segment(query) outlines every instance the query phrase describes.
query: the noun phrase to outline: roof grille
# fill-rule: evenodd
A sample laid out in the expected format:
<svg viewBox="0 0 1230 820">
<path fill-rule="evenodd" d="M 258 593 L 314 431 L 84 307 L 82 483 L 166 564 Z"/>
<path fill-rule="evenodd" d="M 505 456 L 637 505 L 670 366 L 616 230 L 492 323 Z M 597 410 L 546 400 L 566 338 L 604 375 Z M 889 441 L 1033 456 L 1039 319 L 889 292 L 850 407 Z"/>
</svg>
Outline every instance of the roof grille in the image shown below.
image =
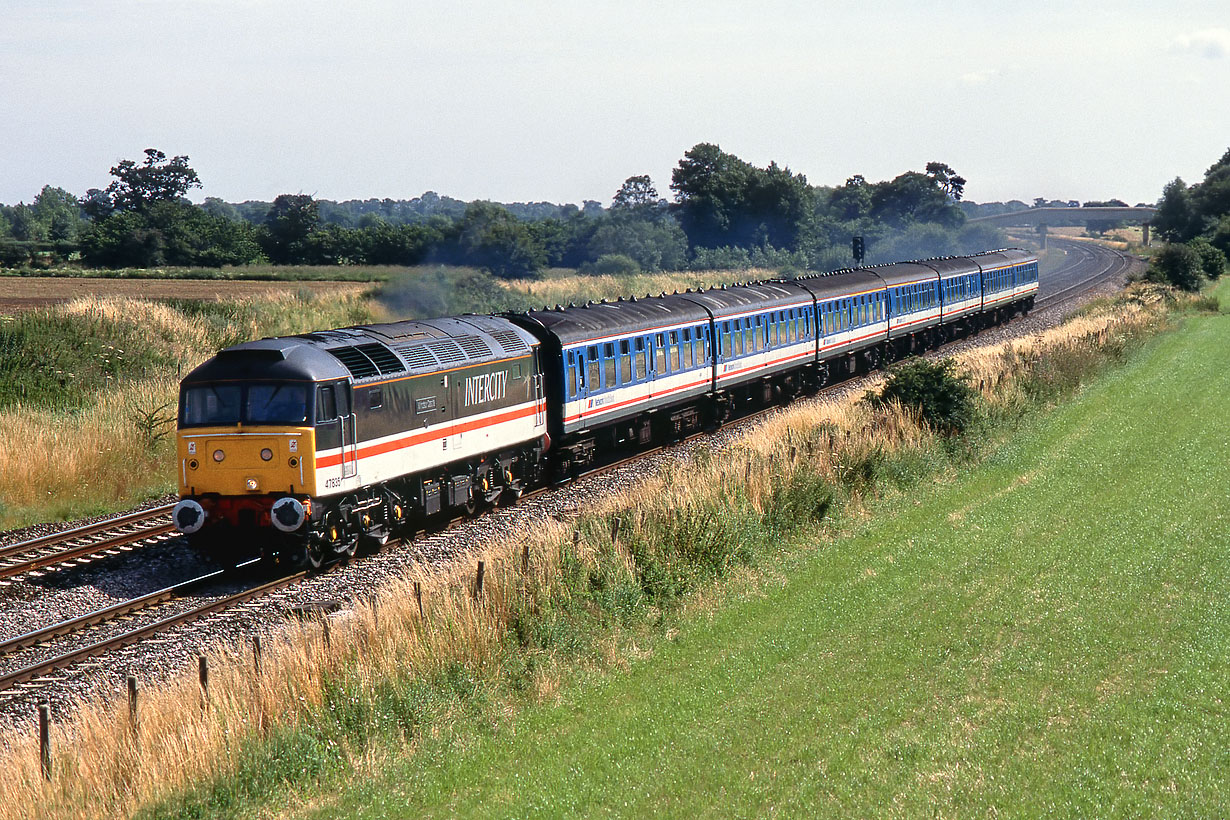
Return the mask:
<svg viewBox="0 0 1230 820">
<path fill-rule="evenodd" d="M 359 346 L 357 349 L 364 353 L 377 367 L 381 375 L 388 375 L 402 372 L 406 369 L 399 357 L 391 350 L 382 344 L 374 343 Z"/>
<path fill-rule="evenodd" d="M 502 347 L 506 353 L 511 353 L 525 350 L 529 347 L 524 340 L 518 335 L 512 331 L 507 330 L 494 331 L 490 334 Z"/>
<path fill-rule="evenodd" d="M 411 370 L 434 369 L 438 362 L 425 345 L 417 344 L 415 345 L 402 345 L 396 346 L 397 351 L 405 358 Z"/>
<path fill-rule="evenodd" d="M 481 337 L 472 335 L 455 337 L 458 344 L 469 358 L 483 358 L 491 355 L 491 349 Z"/>
<path fill-rule="evenodd" d="M 379 374 L 379 369 L 372 361 L 357 348 L 353 347 L 343 347 L 326 350 L 340 361 L 349 371 L 354 378 L 359 379 L 368 378 Z"/>
<path fill-rule="evenodd" d="M 400 359 L 393 351 L 381 344 L 366 344 L 358 346 L 333 348 L 326 350 L 345 365 L 355 379 L 360 379 L 403 372 L 405 367 Z"/>
<path fill-rule="evenodd" d="M 454 339 L 441 339 L 425 345 L 442 365 L 446 365 L 467 360 L 466 354 Z"/>
</svg>

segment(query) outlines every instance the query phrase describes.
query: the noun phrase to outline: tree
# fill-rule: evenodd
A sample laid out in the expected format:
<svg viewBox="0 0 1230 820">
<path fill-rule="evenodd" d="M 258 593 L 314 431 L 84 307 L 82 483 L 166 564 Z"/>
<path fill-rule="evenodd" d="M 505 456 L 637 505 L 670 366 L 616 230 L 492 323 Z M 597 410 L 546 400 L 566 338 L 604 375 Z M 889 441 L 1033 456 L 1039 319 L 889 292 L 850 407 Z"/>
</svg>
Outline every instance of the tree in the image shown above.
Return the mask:
<svg viewBox="0 0 1230 820">
<path fill-rule="evenodd" d="M 745 206 L 745 197 L 751 166 L 738 158 L 721 150 L 718 145 L 701 143 L 688 150 L 672 173 L 671 189 L 675 192 L 676 206 L 681 225 L 692 247 L 715 247 L 731 244 L 732 227 Z"/>
<path fill-rule="evenodd" d="M 828 210 L 831 217 L 841 221 L 852 221 L 865 219 L 871 214 L 872 200 L 872 188 L 861 174 L 847 179 L 844 186 L 833 190 L 828 199 Z"/>
<path fill-rule="evenodd" d="M 615 211 L 601 222 L 595 230 L 588 246 L 590 258 L 595 259 L 610 255 L 627 257 L 634 260 L 642 270 L 677 270 L 685 267 L 687 252 L 687 238 L 674 219 L 669 217 L 659 220 L 645 219 Z"/>
<path fill-rule="evenodd" d="M 524 277 L 536 274 L 546 263 L 545 249 L 527 225 L 514 217 L 506 208 L 491 202 L 474 202 L 469 206 L 462 221 L 460 234 L 457 241 L 464 263 L 480 267 L 502 278 Z"/>
<path fill-rule="evenodd" d="M 265 252 L 271 261 L 277 264 L 301 264 L 310 263 L 308 256 L 308 237 L 320 227 L 319 205 L 310 194 L 282 194 L 275 198 L 266 215 L 264 223 L 266 230 L 262 244 Z"/>
<path fill-rule="evenodd" d="M 872 194 L 872 217 L 898 229 L 915 222 L 934 222 L 949 228 L 959 227 L 965 220 L 964 214 L 958 205 L 942 187 L 938 179 L 921 173 L 911 171 L 900 175 L 892 180 L 875 185 Z"/>
<path fill-rule="evenodd" d="M 117 178 L 105 189 L 114 210 L 126 210 L 144 213 L 153 203 L 176 200 L 184 196 L 189 189 L 202 187 L 197 174 L 189 165 L 187 156 L 176 156 L 169 160 L 162 151 L 149 147 L 144 151 L 146 158 L 140 166 L 132 160 L 124 160 L 110 169 L 111 175 Z"/>
<path fill-rule="evenodd" d="M 1201 267 L 1205 276 L 1212 280 L 1219 279 L 1225 272 L 1227 261 L 1225 254 L 1204 237 L 1198 237 L 1187 244 L 1199 255 L 1201 262 Z"/>
<path fill-rule="evenodd" d="M 955 201 L 959 201 L 962 197 L 966 179 L 960 176 L 947 164 L 939 162 L 928 162 L 925 167 L 926 175 L 932 179 L 936 185 Z"/>
<path fill-rule="evenodd" d="M 1199 290 L 1204 281 L 1204 274 L 1200 254 L 1188 245 L 1173 243 L 1167 245 L 1154 256 L 1145 275 L 1147 280 L 1171 285 L 1185 291 L 1193 292 Z"/>
<path fill-rule="evenodd" d="M 1191 189 L 1192 204 L 1199 222 L 1193 231 L 1193 235 L 1202 231 L 1207 224 L 1214 223 L 1222 217 L 1230 214 L 1230 149 L 1219 160 L 1207 170 L 1204 180 L 1198 185 Z"/>
<path fill-rule="evenodd" d="M 612 209 L 626 211 L 641 211 L 659 209 L 665 206 L 665 201 L 660 199 L 651 179 L 647 174 L 629 177 L 613 197 Z"/>
<path fill-rule="evenodd" d="M 1157 205 L 1157 212 L 1151 220 L 1151 224 L 1158 236 L 1167 241 L 1174 242 L 1182 242 L 1192 238 L 1197 222 L 1189 189 L 1181 177 L 1177 177 L 1164 187 L 1162 196 Z"/>
<path fill-rule="evenodd" d="M 767 168 L 759 169 L 711 144 L 701 143 L 689 150 L 672 173 L 671 189 L 676 193 L 676 209 L 680 224 L 693 248 L 713 248 L 726 246 L 796 248 L 812 217 L 813 195 L 805 177 L 771 162 Z"/>
<path fill-rule="evenodd" d="M 32 209 L 36 220 L 45 227 L 47 238 L 53 241 L 75 242 L 84 224 L 80 204 L 75 196 L 63 189 L 47 185 L 41 191 L 34 201 Z"/>
</svg>

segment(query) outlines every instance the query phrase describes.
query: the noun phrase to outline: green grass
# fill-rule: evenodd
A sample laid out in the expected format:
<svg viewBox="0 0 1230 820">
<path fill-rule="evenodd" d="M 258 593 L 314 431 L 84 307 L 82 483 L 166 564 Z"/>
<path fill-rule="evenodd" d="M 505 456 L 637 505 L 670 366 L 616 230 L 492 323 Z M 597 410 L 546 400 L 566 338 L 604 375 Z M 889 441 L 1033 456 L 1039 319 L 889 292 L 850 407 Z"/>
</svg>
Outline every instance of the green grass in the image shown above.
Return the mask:
<svg viewBox="0 0 1230 820">
<path fill-rule="evenodd" d="M 708 616 L 688 617 L 624 673 L 579 676 L 552 702 L 432 741 L 383 769 L 384 775 L 317 798 L 307 816 L 733 815 L 944 816 L 1217 816 L 1227 804 L 1226 692 L 1230 690 L 1230 556 L 1225 547 L 1230 519 L 1228 418 L 1230 322 L 1220 315 L 1191 318 L 1180 332 L 1159 338 L 1121 370 L 1086 387 L 1078 400 L 1026 426 L 1019 437 L 958 480 L 919 491 L 846 538 L 807 546 L 782 563 L 783 584 L 767 584 L 760 594 L 736 595 Z"/>
</svg>

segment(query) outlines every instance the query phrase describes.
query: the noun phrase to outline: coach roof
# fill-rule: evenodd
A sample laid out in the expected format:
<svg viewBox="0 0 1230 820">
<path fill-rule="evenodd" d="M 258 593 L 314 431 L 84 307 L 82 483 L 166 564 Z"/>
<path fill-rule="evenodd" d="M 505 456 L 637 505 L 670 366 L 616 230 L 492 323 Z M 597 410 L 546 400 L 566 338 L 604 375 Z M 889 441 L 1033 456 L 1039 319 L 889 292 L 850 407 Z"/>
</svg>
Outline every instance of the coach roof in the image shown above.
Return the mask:
<svg viewBox="0 0 1230 820">
<path fill-rule="evenodd" d="M 592 303 L 553 310 L 531 311 L 521 316 L 541 325 L 558 338 L 565 347 L 614 335 L 635 334 L 673 325 L 707 321 L 708 315 L 702 308 L 685 298 L 683 294 Z"/>
</svg>

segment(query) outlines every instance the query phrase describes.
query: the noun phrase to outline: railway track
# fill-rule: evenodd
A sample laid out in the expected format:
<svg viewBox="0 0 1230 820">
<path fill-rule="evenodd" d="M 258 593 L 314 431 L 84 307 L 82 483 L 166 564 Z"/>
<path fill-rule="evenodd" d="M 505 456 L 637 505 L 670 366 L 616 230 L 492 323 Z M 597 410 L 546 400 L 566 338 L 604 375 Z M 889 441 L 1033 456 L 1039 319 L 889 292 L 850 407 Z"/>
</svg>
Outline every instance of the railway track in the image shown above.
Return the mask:
<svg viewBox="0 0 1230 820">
<path fill-rule="evenodd" d="M 114 555 L 131 550 L 143 543 L 153 543 L 175 535 L 176 531 L 169 518 L 173 505 L 165 505 L 153 509 L 131 513 L 80 527 L 0 547 L 0 580 L 12 578 L 55 566 L 70 564 L 76 565 L 108 555 Z"/>
<path fill-rule="evenodd" d="M 1050 243 L 1066 252 L 1066 261 L 1046 275 L 1047 287 L 1041 289 L 1035 301 L 1035 310 L 1056 307 L 1075 300 L 1097 286 L 1109 281 L 1122 278 L 1142 264 L 1138 258 L 1113 248 L 1097 244 L 1052 238 Z"/>
<path fill-rule="evenodd" d="M 46 676 L 71 667 L 87 659 L 103 655 L 152 637 L 173 628 L 237 606 L 291 585 L 307 575 L 304 571 L 270 580 L 255 586 L 224 595 L 111 636 L 62 652 L 0 675 L 0 691 L 9 690 L 31 682 L 41 685 Z M 82 616 L 10 639 L 0 645 L 0 655 L 5 655 L 31 647 L 44 645 L 59 638 L 73 635 L 88 628 L 116 621 L 138 611 L 174 601 L 222 576 L 223 572 L 217 572 Z"/>
<path fill-rule="evenodd" d="M 140 543 L 172 536 L 174 529 L 167 518 L 173 505 L 131 514 L 0 548 L 0 580 L 43 568 L 133 549 Z M 152 637 L 173 628 L 233 608 L 293 584 L 307 575 L 301 572 L 281 577 L 200 603 L 130 629 L 47 657 L 0 675 L 0 691 L 19 691 L 29 685 L 42 686 L 53 673 Z M 45 649 L 53 642 L 99 627 L 197 595 L 225 575 L 220 570 L 37 630 L 0 641 L 0 662 L 36 646 Z M 1103 247 L 1053 239 L 1064 246 L 1070 258 L 1047 276 L 1048 286 L 1036 301 L 1035 309 L 1049 308 L 1069 302 L 1097 285 L 1123 275 L 1139 262 L 1134 257 Z M 706 435 L 700 431 L 677 441 L 602 463 L 568 479 L 529 491 L 522 497 L 527 500 L 560 489 L 577 480 L 598 475 Z M 748 411 L 727 422 L 726 429 L 750 423 L 780 408 L 776 406 Z M 438 536 L 464 518 L 459 518 L 422 535 Z M 845 380 L 821 390 L 820 394 L 844 384 Z"/>
</svg>

